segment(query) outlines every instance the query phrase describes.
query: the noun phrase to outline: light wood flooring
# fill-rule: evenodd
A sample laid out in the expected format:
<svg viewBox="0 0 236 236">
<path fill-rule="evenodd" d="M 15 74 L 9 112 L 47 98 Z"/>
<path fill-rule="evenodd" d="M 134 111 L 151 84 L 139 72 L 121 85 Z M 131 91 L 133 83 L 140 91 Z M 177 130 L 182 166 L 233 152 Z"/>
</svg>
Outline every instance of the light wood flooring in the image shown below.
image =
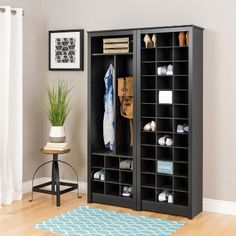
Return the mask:
<svg viewBox="0 0 236 236">
<path fill-rule="evenodd" d="M 76 208 L 83 205 L 88 205 L 87 202 L 86 195 L 83 195 L 81 199 L 76 198 L 76 193 L 69 193 L 62 195 L 62 207 L 56 207 L 54 196 L 43 194 L 35 193 L 35 199 L 32 203 L 27 201 L 31 198 L 29 194 L 25 195 L 24 196 L 22 201 L 17 201 L 11 205 L 0 208 L 0 236 L 35 236 L 56 235 L 49 232 L 40 231 L 32 228 L 32 225 L 45 219 L 59 214 L 73 208 Z M 124 208 L 98 204 L 88 204 L 94 207 L 131 213 L 147 216 L 163 218 L 186 222 L 186 225 L 175 233 L 174 236 L 236 236 L 236 216 L 231 216 L 219 214 L 204 212 L 199 215 L 192 220 L 186 218 L 149 212 L 143 211 L 139 212 Z"/>
</svg>

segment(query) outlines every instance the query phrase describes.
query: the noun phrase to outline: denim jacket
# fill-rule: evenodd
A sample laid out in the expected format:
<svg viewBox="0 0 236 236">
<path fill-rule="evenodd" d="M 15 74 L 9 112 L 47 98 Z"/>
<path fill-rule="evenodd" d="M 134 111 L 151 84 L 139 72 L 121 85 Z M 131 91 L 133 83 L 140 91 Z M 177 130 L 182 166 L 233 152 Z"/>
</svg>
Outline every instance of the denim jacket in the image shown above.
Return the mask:
<svg viewBox="0 0 236 236">
<path fill-rule="evenodd" d="M 115 117 L 114 104 L 114 69 L 112 65 L 111 63 L 106 73 L 104 78 L 105 86 L 104 102 L 104 106 L 105 110 L 104 109 L 103 128 L 103 134 L 105 147 L 111 150 L 113 150 L 114 146 L 114 121 Z"/>
</svg>

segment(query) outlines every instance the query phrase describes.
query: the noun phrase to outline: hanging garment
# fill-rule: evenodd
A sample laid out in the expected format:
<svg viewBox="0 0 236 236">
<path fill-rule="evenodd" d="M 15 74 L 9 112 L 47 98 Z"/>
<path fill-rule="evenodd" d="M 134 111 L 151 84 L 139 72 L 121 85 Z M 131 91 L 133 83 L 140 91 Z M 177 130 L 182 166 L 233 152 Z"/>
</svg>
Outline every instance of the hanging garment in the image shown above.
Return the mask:
<svg viewBox="0 0 236 236">
<path fill-rule="evenodd" d="M 132 123 L 133 117 L 133 78 L 132 76 L 128 76 L 130 77 L 118 78 L 118 94 L 120 102 L 120 111 L 122 116 L 128 119 L 129 119 L 130 127 L 130 146 L 133 146 L 133 121 Z"/>
<path fill-rule="evenodd" d="M 103 134 L 105 147 L 111 150 L 113 150 L 114 146 L 114 121 L 115 117 L 114 104 L 115 104 L 114 99 L 114 69 L 111 63 L 106 73 L 104 78 L 105 86 L 104 105 L 105 111 L 104 109 L 103 129 Z"/>
<path fill-rule="evenodd" d="M 7 6 L 1 7 L 0 16 L 0 85 L 0 109 L 1 113 L 0 120 L 0 204 L 9 204 L 16 200 L 20 200 L 22 196 L 22 122 L 23 118 L 22 111 L 22 9 L 13 9 Z M 13 15 L 10 10 L 15 10 Z"/>
</svg>

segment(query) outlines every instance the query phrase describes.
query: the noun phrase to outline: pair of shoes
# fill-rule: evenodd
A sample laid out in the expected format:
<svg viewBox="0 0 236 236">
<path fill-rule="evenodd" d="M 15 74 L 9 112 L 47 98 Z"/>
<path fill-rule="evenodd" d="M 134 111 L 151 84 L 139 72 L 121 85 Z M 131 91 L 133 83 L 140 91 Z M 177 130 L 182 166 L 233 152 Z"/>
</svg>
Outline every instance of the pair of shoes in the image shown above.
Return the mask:
<svg viewBox="0 0 236 236">
<path fill-rule="evenodd" d="M 165 202 L 167 201 L 169 203 L 173 203 L 173 194 L 168 191 L 165 190 L 161 192 L 158 196 L 158 201 L 161 202 Z"/>
<path fill-rule="evenodd" d="M 148 123 L 143 127 L 143 130 L 148 131 L 152 131 L 152 132 L 156 131 L 156 122 L 154 121 L 152 121 Z"/>
<path fill-rule="evenodd" d="M 127 159 L 126 160 L 122 160 L 119 165 L 120 166 L 120 170 L 121 169 L 133 170 L 133 160 Z"/>
<path fill-rule="evenodd" d="M 145 44 L 145 48 L 152 47 L 156 47 L 157 41 L 156 35 L 154 34 L 153 34 L 151 39 L 150 36 L 147 34 L 146 33 L 143 40 Z"/>
<path fill-rule="evenodd" d="M 189 126 L 186 124 L 182 124 L 184 125 L 177 125 L 177 133 L 182 133 L 187 132 L 188 134 L 189 130 Z"/>
<path fill-rule="evenodd" d="M 189 33 L 188 32 L 184 33 L 186 32 L 180 32 L 178 37 L 179 41 L 179 46 L 181 47 L 185 46 L 189 46 Z"/>
<path fill-rule="evenodd" d="M 164 76 L 162 75 L 166 76 L 170 76 L 173 75 L 173 65 L 169 64 L 168 66 L 162 66 L 157 68 L 157 74 L 160 76 Z"/>
<path fill-rule="evenodd" d="M 132 187 L 130 186 L 131 187 L 127 186 L 123 186 L 122 196 L 127 197 L 131 197 L 132 195 Z"/>
<path fill-rule="evenodd" d="M 103 168 L 102 170 L 95 172 L 93 176 L 95 178 L 93 179 L 104 181 L 105 179 L 105 172 Z"/>
<path fill-rule="evenodd" d="M 164 145 L 168 146 L 172 146 L 173 144 L 173 138 L 172 140 L 171 136 L 167 135 L 166 135 L 162 136 L 162 137 L 158 139 L 158 144 L 162 146 L 166 146 Z"/>
</svg>

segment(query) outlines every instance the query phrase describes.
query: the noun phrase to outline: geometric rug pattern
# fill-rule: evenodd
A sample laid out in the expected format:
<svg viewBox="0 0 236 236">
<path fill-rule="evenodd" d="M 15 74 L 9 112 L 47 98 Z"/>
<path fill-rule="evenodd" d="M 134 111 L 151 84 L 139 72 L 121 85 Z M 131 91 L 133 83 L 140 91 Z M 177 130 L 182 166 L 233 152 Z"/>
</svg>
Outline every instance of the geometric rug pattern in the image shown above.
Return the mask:
<svg viewBox="0 0 236 236">
<path fill-rule="evenodd" d="M 169 236 L 185 224 L 186 223 L 169 220 L 157 218 L 147 217 L 133 214 L 123 213 L 107 210 L 99 209 L 87 206 L 82 206 L 66 212 L 62 214 L 46 220 L 32 227 L 42 230 L 50 231 L 56 233 L 64 235 L 73 236 Z"/>
</svg>

